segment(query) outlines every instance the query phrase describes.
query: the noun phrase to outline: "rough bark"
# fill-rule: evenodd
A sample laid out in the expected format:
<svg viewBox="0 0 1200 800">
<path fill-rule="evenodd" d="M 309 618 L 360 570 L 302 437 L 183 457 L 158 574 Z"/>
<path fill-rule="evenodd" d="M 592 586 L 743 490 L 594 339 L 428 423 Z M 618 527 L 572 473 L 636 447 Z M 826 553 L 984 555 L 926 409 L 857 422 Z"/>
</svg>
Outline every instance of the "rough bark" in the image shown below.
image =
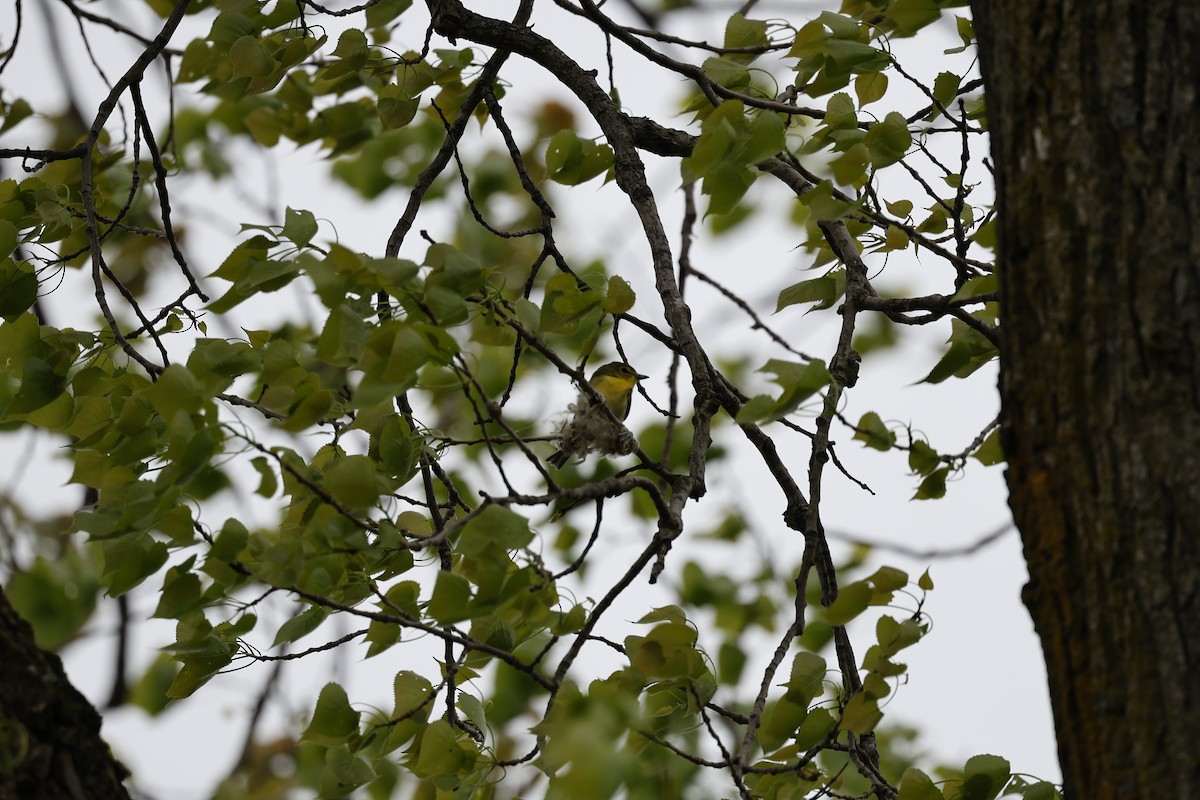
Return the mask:
<svg viewBox="0 0 1200 800">
<path fill-rule="evenodd" d="M 91 704 L 69 683 L 58 657 L 37 647 L 29 624 L 19 617 L 0 590 L 0 800 L 119 800 L 130 797 L 122 783 L 127 771 L 114 757 L 100 736 L 101 718 Z"/>
<path fill-rule="evenodd" d="M 1191 0 L 1100 0 L 1096 2 L 975 0 L 1000 208 L 999 265 L 1003 319 L 1001 386 L 1010 504 L 1021 531 L 1030 575 L 1024 597 L 1043 643 L 1066 792 L 1071 798 L 1200 798 L 1200 399 L 1200 4 Z"/>
</svg>

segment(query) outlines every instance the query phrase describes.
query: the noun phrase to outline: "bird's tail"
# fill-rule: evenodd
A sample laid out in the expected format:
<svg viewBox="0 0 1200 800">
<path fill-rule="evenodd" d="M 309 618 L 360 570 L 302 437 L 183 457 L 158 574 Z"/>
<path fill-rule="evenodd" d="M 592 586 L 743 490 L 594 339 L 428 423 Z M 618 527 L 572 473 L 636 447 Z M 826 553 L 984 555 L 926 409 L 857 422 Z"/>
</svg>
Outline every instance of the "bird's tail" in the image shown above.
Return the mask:
<svg viewBox="0 0 1200 800">
<path fill-rule="evenodd" d="M 559 449 L 546 459 L 547 463 L 556 468 L 560 469 L 564 467 L 569 459 L 569 454 L 564 450 Z"/>
</svg>

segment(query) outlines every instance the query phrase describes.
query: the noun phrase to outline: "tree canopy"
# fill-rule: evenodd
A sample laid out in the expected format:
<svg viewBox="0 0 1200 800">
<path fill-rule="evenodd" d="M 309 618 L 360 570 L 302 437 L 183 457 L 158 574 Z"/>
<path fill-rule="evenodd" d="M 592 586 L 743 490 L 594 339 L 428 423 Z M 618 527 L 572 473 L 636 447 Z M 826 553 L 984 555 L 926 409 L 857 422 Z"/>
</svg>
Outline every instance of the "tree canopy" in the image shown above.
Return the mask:
<svg viewBox="0 0 1200 800">
<path fill-rule="evenodd" d="M 393 665 L 392 703 L 377 708 L 330 680 L 296 725 L 271 742 L 250 738 L 218 797 L 270 798 L 297 787 L 324 797 L 702 797 L 1055 798 L 1058 789 L 986 753 L 935 772 L 919 770 L 884 707 L 907 673 L 903 654 L 930 630 L 924 604 L 932 577 L 868 564 L 861 548 L 837 564 L 826 533 L 828 482 L 849 480 L 869 492 L 848 458 L 896 456 L 914 501 L 938 501 L 967 473 L 1003 463 L 996 419 L 964 408 L 978 435 L 966 442 L 931 441 L 916 423 L 853 404 L 856 386 L 919 326 L 933 326 L 946 340 L 942 357 L 907 377 L 933 386 L 966 379 L 996 359 L 999 334 L 987 114 L 965 0 L 846 0 L 835 10 L 724 9 L 688 2 L 425 3 L 204 0 L 85 5 L 62 0 L 79 30 L 60 30 L 39 63 L 62 84 L 66 108 L 44 107 L 17 75 L 4 71 L 0 198 L 0 426 L 48 432 L 85 499 L 70 521 L 37 519 L 6 498 L 17 522 L 5 592 L 51 650 L 79 635 L 101 600 L 147 586 L 158 595 L 154 616 L 175 625 L 161 657 L 113 695 L 153 712 L 202 700 L 228 670 L 258 669 L 269 687 L 282 664 L 332 650 Z M 650 375 L 633 397 L 632 450 L 547 465 L 569 403 L 594 404 L 593 369 L 616 359 Z M 316 168 L 379 215 L 367 241 L 356 227 L 363 204 L 317 215 L 305 187 Z M 794 244 L 793 261 L 765 265 L 755 249 L 765 225 Z M 751 518 L 736 483 L 747 469 L 763 478 L 766 512 Z M 17 63 L 26 4 L 17 3 L 0 68 Z M 638 75 L 667 75 L 676 94 L 646 102 Z M 703 248 L 736 254 L 714 264 Z"/>
</svg>

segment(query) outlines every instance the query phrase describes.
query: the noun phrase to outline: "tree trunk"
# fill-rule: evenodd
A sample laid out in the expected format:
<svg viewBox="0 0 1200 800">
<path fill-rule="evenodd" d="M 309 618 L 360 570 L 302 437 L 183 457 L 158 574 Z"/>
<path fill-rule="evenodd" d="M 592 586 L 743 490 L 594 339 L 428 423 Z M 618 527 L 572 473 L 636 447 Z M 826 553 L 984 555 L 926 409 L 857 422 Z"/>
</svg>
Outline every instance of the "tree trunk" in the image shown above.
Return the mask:
<svg viewBox="0 0 1200 800">
<path fill-rule="evenodd" d="M 999 264 L 1003 325 L 1000 381 L 1011 506 L 1022 535 L 1030 576 L 1024 597 L 1043 643 L 1066 793 L 1075 799 L 1200 799 L 1200 334 L 1200 4 L 1194 0 L 1101 0 L 1097 2 L 974 0 L 1000 207 Z"/>
<path fill-rule="evenodd" d="M 101 718 L 88 701 L 69 683 L 58 657 L 37 647 L 29 624 L 19 617 L 0 590 L 0 800 L 118 800 L 130 797 L 122 782 L 127 772 L 100 737 Z"/>
</svg>

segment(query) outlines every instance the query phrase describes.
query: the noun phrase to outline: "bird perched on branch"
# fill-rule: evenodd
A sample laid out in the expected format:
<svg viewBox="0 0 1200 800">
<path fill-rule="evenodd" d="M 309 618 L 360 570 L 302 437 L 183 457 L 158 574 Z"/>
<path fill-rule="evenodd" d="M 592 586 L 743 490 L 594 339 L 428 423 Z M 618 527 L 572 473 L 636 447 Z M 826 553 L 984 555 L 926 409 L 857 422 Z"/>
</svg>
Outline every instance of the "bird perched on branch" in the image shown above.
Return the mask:
<svg viewBox="0 0 1200 800">
<path fill-rule="evenodd" d="M 573 415 L 559 430 L 558 439 L 559 449 L 546 460 L 555 468 L 562 468 L 572 456 L 583 457 L 592 452 L 620 455 L 625 455 L 636 450 L 637 443 L 625 427 L 612 419 L 623 421 L 628 417 L 633 391 L 639 380 L 648 378 L 622 362 L 612 362 L 597 368 L 588 383 L 603 400 L 612 416 L 604 412 L 602 407 L 589 393 L 583 392 L 569 408 Z"/>
</svg>

